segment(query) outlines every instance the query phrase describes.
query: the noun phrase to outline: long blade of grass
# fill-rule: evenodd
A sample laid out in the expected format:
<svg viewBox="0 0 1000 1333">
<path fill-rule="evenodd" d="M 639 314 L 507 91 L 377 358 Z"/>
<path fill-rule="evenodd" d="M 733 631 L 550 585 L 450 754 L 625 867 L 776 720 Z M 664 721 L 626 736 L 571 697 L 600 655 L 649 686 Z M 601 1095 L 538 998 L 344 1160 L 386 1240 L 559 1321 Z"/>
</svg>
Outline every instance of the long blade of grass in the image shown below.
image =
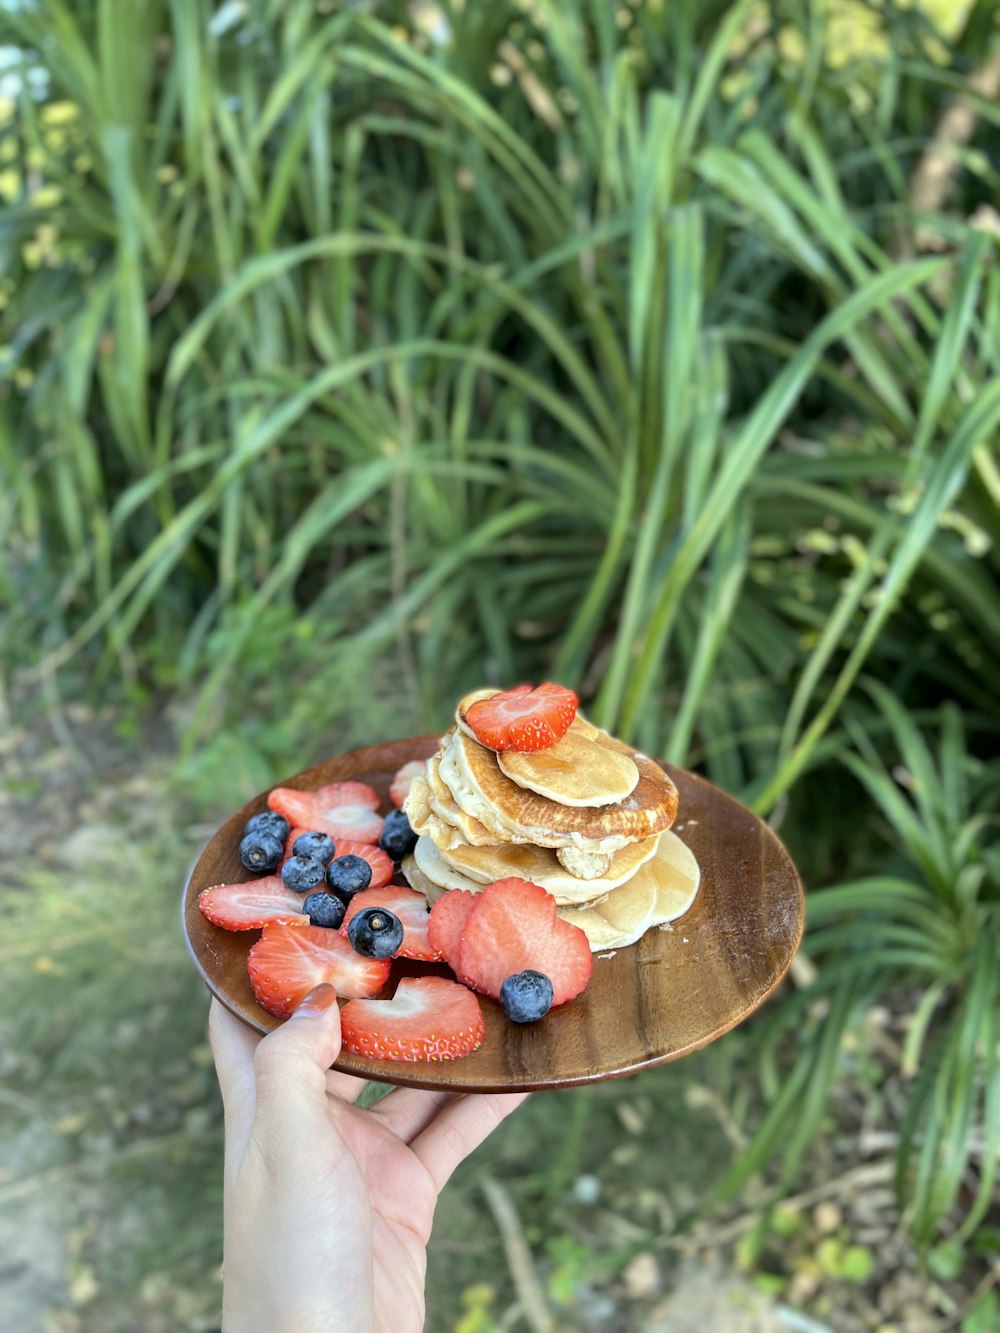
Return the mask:
<svg viewBox="0 0 1000 1333">
<path fill-rule="evenodd" d="M 917 476 L 935 433 L 965 356 L 990 244 L 986 233 L 972 231 L 967 235 L 960 264 L 951 291 L 947 310 L 937 341 L 913 441 L 909 470 Z"/>
<path fill-rule="evenodd" d="M 675 715 L 663 753 L 667 760 L 676 764 L 684 764 L 703 698 L 711 683 L 716 663 L 736 610 L 747 569 L 751 528 L 751 509 L 744 501 L 738 504 L 721 530 L 712 559 L 712 565 L 695 648 L 691 657 L 680 704 Z"/>
<path fill-rule="evenodd" d="M 981 1075 L 983 1083 L 982 1114 L 983 1138 L 979 1172 L 979 1185 L 975 1196 L 957 1233 L 958 1239 L 964 1241 L 974 1235 L 991 1205 L 1000 1164 L 1000 1059 L 997 1052 L 997 1032 L 996 1001 L 994 993 L 993 1003 L 985 1006 L 983 1011 L 979 1057 L 982 1063 Z"/>
<path fill-rule="evenodd" d="M 645 708 L 655 672 L 667 644 L 680 596 L 716 537 L 719 527 L 808 381 L 826 347 L 892 299 L 920 286 L 942 268 L 939 261 L 919 261 L 873 278 L 820 323 L 806 341 L 799 353 L 780 373 L 729 448 L 719 474 L 692 529 L 684 536 L 651 612 L 649 627 L 641 643 L 638 663 L 630 676 L 627 689 L 612 692 L 603 689 L 599 698 L 600 713 L 605 725 L 613 725 L 617 716 L 623 733 L 628 734 Z"/>
<path fill-rule="evenodd" d="M 632 659 L 632 645 L 637 641 L 649 598 L 654 561 L 660 545 L 677 455 L 681 449 L 690 401 L 690 389 L 697 350 L 697 337 L 703 252 L 700 211 L 690 208 L 674 212 L 664 242 L 668 248 L 668 307 L 664 330 L 640 330 L 637 373 L 648 373 L 652 365 L 663 401 L 655 404 L 662 427 L 657 449 L 657 463 L 643 505 L 644 513 L 638 529 L 613 651 L 602 685 L 601 697 L 620 694 Z M 657 213 L 653 210 L 654 234 L 650 244 L 657 246 Z M 638 201 L 650 217 L 648 202 Z M 660 188 L 667 191 L 670 182 L 664 179 Z M 652 275 L 644 270 L 644 281 L 648 284 Z M 598 717 L 603 706 L 599 699 Z"/>
<path fill-rule="evenodd" d="M 967 410 L 941 455 L 930 468 L 921 500 L 903 534 L 883 583 L 879 601 L 869 614 L 854 646 L 831 691 L 800 740 L 757 799 L 756 808 L 767 809 L 786 790 L 808 763 L 813 746 L 829 725 L 843 701 L 927 546 L 932 539 L 942 512 L 958 491 L 965 477 L 974 448 L 1000 426 L 1000 381 L 994 381 L 985 388 L 978 398 Z"/>
<path fill-rule="evenodd" d="M 244 265 L 235 279 L 206 308 L 174 348 L 167 369 L 167 386 L 175 391 L 220 320 L 241 300 L 293 269 L 314 259 L 387 253 L 440 263 L 494 289 L 502 298 L 527 319 L 552 348 L 601 423 L 609 441 L 617 437 L 615 418 L 588 368 L 553 319 L 536 302 L 528 301 L 510 284 L 500 281 L 494 271 L 448 251 L 442 246 L 401 237 L 389 237 L 365 233 L 322 238 L 273 254 L 256 258 Z M 610 466 L 606 444 L 565 399 L 534 380 L 541 393 L 564 421 L 571 417 L 577 423 L 575 434 L 605 466 Z M 512 374 L 524 385 L 529 378 L 522 373 L 516 375 Z M 461 349 L 451 348 L 449 355 L 461 355 Z M 484 363 L 491 358 L 484 352 L 480 357 Z"/>
<path fill-rule="evenodd" d="M 940 793 L 942 779 L 926 742 L 910 715 L 893 693 L 877 680 L 869 679 L 864 685 L 882 715 L 892 727 L 892 732 L 912 784 L 910 788 L 928 841 L 934 850 L 937 864 L 946 881 L 952 879 L 957 869 L 953 862 L 952 842 L 958 828 L 949 828 L 941 816 Z"/>
<path fill-rule="evenodd" d="M 690 159 L 700 128 L 713 95 L 717 94 L 722 71 L 728 59 L 736 37 L 743 30 L 754 7 L 754 0 L 739 0 L 729 8 L 714 34 L 708 50 L 701 56 L 697 76 L 686 109 L 678 143 L 678 155 L 681 162 Z"/>
<path fill-rule="evenodd" d="M 961 1186 L 969 1151 L 969 1133 L 973 1119 L 977 1080 L 976 1053 L 984 1034 L 984 1023 L 992 1031 L 992 1023 L 988 1017 L 995 1002 L 995 985 L 991 975 L 994 962 L 991 951 L 977 949 L 977 964 L 961 1009 L 944 1045 L 944 1053 L 932 1093 L 930 1113 L 924 1121 L 925 1145 L 918 1159 L 917 1173 L 913 1188 L 913 1227 L 918 1239 L 926 1242 L 931 1239 L 940 1221 L 950 1209 Z"/>
<path fill-rule="evenodd" d="M 964 349 L 978 289 L 984 252 L 981 237 L 968 245 L 953 290 L 941 336 L 937 344 L 926 395 L 923 400 L 913 448 L 906 468 L 910 476 L 917 475 Z M 901 518 L 888 512 L 867 545 L 865 560 L 853 573 L 825 627 L 822 635 L 800 674 L 789 708 L 782 740 L 782 751 L 786 754 L 793 748 L 806 713 L 825 670 L 844 638 L 847 629 L 876 577 L 876 570 L 901 526 Z"/>
<path fill-rule="evenodd" d="M 357 45 L 344 43 L 338 48 L 338 60 L 346 67 L 361 70 L 372 77 L 382 80 L 418 101 L 425 99 L 443 106 L 480 141 L 523 195 L 527 207 L 551 238 L 559 236 L 573 222 L 567 209 L 567 197 L 546 165 L 519 134 L 470 87 L 406 43 L 400 43 L 385 26 L 373 20 L 362 18 L 357 20 L 358 26 L 387 52 L 389 56 L 380 56 Z"/>
</svg>

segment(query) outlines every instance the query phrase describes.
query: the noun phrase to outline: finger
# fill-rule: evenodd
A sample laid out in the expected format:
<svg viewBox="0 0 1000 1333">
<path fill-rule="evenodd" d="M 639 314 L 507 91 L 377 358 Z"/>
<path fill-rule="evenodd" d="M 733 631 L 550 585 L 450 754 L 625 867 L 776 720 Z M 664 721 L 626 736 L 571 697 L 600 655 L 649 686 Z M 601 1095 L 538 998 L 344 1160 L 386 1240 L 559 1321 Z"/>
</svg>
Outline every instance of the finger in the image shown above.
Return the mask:
<svg viewBox="0 0 1000 1333">
<path fill-rule="evenodd" d="M 436 1118 L 411 1142 L 410 1147 L 423 1163 L 440 1191 L 458 1165 L 488 1137 L 490 1133 L 531 1094 L 525 1093 L 511 1094 L 466 1094 L 444 1107 Z"/>
<path fill-rule="evenodd" d="M 261 1040 L 260 1036 L 250 1029 L 213 997 L 210 1008 L 208 1030 L 224 1107 L 227 1129 L 230 1135 L 241 1141 L 245 1139 L 252 1121 L 255 1103 L 254 1053 Z"/>
<path fill-rule="evenodd" d="M 386 1096 L 371 1109 L 370 1114 L 381 1120 L 402 1142 L 410 1144 L 415 1137 L 423 1131 L 444 1108 L 465 1094 L 401 1087 Z"/>
<path fill-rule="evenodd" d="M 336 994 L 332 986 L 324 983 L 310 992 L 286 1021 L 261 1041 L 254 1055 L 256 1107 L 256 1121 L 262 1125 L 280 1127 L 295 1124 L 303 1131 L 321 1115 L 325 1120 L 328 1113 L 327 1072 L 339 1054 L 341 1046 L 340 1018 Z"/>
<path fill-rule="evenodd" d="M 327 1073 L 326 1078 L 327 1090 L 330 1095 L 348 1103 L 354 1104 L 368 1085 L 368 1080 L 331 1069 Z"/>
</svg>

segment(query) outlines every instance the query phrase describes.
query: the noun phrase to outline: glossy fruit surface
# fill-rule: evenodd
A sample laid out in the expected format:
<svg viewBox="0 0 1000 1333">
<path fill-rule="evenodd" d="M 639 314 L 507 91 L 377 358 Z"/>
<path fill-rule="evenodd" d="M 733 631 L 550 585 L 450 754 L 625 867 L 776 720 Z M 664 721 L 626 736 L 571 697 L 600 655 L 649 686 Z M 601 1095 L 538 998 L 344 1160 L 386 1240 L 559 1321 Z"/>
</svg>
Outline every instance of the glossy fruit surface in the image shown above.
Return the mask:
<svg viewBox="0 0 1000 1333">
<path fill-rule="evenodd" d="M 459 952 L 459 975 L 477 990 L 498 1000 L 503 983 L 511 974 L 529 969 L 541 972 L 551 978 L 554 994 L 553 1005 L 560 1005 L 585 990 L 593 969 L 593 958 L 586 935 L 579 928 L 557 917 L 555 899 L 540 886 L 512 876 L 489 885 L 480 894 L 462 931 Z"/>
<path fill-rule="evenodd" d="M 269 923 L 303 923 L 302 898 L 286 887 L 278 874 L 237 883 L 216 885 L 203 890 L 198 896 L 198 907 L 206 918 L 223 929 L 235 931 L 259 928 Z"/>
<path fill-rule="evenodd" d="M 404 930 L 402 923 L 394 913 L 383 907 L 367 907 L 353 914 L 348 925 L 348 938 L 352 947 L 364 957 L 384 959 L 392 957 L 403 944 Z"/>
<path fill-rule="evenodd" d="M 436 1061 L 456 1059 L 469 1054 L 482 1044 L 486 1031 L 481 1009 L 475 995 L 460 983 L 438 977 L 410 978 L 402 978 L 391 1001 L 353 1000 L 341 1010 L 342 1041 L 344 1050 L 369 1058 L 398 1061 Z"/>
<path fill-rule="evenodd" d="M 473 703 L 467 710 L 465 721 L 481 744 L 496 751 L 512 750 L 526 752 L 550 748 L 566 734 L 575 717 L 578 705 L 576 693 L 564 687 L 548 681 L 536 687 L 519 686 Z"/>
<path fill-rule="evenodd" d="M 552 1006 L 554 995 L 552 982 L 545 974 L 532 969 L 527 969 L 505 978 L 500 990 L 499 1000 L 508 1018 L 517 1023 L 529 1023 L 541 1019 Z"/>
<path fill-rule="evenodd" d="M 313 925 L 265 925 L 261 938 L 251 948 L 247 961 L 247 968 L 254 993 L 261 1006 L 280 1018 L 287 1018 L 310 990 L 324 982 L 333 985 L 338 997 L 345 998 L 374 995 L 385 985 L 389 972 L 389 961 L 362 958 L 337 931 Z"/>
</svg>

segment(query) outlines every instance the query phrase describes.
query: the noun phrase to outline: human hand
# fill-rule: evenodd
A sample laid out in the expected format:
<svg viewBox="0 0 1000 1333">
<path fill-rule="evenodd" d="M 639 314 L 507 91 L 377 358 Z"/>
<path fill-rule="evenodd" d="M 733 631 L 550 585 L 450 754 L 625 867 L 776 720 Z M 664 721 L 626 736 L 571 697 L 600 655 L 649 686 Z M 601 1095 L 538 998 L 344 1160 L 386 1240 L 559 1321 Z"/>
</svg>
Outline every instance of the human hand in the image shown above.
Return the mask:
<svg viewBox="0 0 1000 1333">
<path fill-rule="evenodd" d="M 262 1040 L 213 999 L 208 1027 L 225 1109 L 223 1333 L 417 1333 L 423 1329 L 426 1250 L 438 1194 L 456 1167 L 527 1095 L 459 1094 L 399 1087 L 368 1110 L 354 1106 L 365 1081 L 329 1069 L 341 1046 L 339 1010 L 332 986 L 317 986 L 284 1024 Z"/>
</svg>

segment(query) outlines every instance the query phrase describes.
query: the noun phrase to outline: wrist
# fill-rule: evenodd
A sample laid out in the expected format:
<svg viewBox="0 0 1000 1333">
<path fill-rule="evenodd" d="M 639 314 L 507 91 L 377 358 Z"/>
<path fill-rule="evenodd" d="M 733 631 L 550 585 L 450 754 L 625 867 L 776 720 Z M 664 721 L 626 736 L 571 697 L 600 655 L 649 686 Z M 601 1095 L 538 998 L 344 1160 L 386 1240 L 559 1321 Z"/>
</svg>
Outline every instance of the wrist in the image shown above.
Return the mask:
<svg viewBox="0 0 1000 1333">
<path fill-rule="evenodd" d="M 344 1310 L 337 1305 L 324 1303 L 321 1310 L 314 1301 L 284 1302 L 280 1311 L 273 1308 L 270 1302 L 250 1303 L 243 1300 L 228 1302 L 224 1295 L 221 1325 L 221 1333 L 335 1333 L 372 1333 L 373 1325 L 366 1314 Z"/>
</svg>

